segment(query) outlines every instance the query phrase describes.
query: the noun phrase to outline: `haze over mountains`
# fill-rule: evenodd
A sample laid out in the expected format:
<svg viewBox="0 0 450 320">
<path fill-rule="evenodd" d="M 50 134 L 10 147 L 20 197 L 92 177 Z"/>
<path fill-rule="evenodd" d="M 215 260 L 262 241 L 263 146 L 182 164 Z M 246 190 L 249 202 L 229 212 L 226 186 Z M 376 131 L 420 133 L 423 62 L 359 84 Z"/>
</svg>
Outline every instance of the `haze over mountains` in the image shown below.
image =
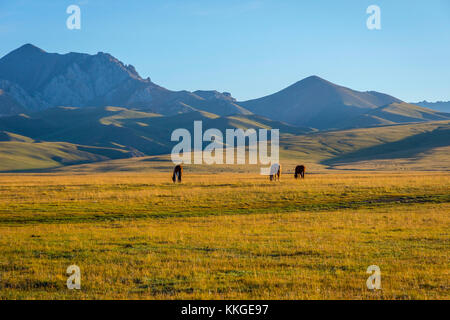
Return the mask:
<svg viewBox="0 0 450 320">
<path fill-rule="evenodd" d="M 420 102 L 415 103 L 411 103 L 413 104 L 427 108 L 431 108 L 431 109 L 443 112 L 450 112 L 450 101 L 445 101 L 429 102 L 425 100 Z"/>
<path fill-rule="evenodd" d="M 170 133 L 177 128 L 192 128 L 194 120 L 203 120 L 204 129 L 217 128 L 223 130 L 227 128 L 279 128 L 282 135 L 282 141 L 298 141 L 294 137 L 321 134 L 318 130 L 336 130 L 416 123 L 434 122 L 439 124 L 431 128 L 445 132 L 450 114 L 407 103 L 392 96 L 374 91 L 361 92 L 337 85 L 316 76 L 306 78 L 276 93 L 262 98 L 239 102 L 230 93 L 211 90 L 185 91 L 172 91 L 141 77 L 133 66 L 124 64 L 109 54 L 100 52 L 94 55 L 79 53 L 57 54 L 47 52 L 28 43 L 0 59 L 0 160 L 3 164 L 0 170 L 22 170 L 55 167 L 62 165 L 169 153 L 174 143 L 170 141 Z M 315 140 L 316 146 L 306 148 L 313 154 L 326 147 L 326 140 Z M 355 153 L 365 144 L 357 142 L 351 152 Z M 430 139 L 437 139 L 437 135 L 429 134 Z M 414 130 L 408 130 L 409 136 L 413 136 Z M 290 142 L 286 147 L 295 150 Z M 441 138 L 438 146 L 443 147 Z M 406 145 L 411 145 L 412 137 Z"/>
</svg>

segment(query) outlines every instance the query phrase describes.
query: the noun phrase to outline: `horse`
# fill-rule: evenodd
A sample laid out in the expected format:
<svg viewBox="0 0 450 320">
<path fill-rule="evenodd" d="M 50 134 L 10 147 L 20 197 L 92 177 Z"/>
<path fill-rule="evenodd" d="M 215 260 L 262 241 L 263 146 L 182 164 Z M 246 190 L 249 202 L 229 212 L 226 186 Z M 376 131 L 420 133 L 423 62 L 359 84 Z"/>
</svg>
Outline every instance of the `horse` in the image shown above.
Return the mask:
<svg viewBox="0 0 450 320">
<path fill-rule="evenodd" d="M 182 178 L 183 168 L 181 164 L 178 165 L 176 165 L 173 171 L 173 173 L 172 180 L 175 184 L 177 180 L 180 184 L 182 180 Z"/>
<path fill-rule="evenodd" d="M 276 181 L 278 177 L 278 181 L 280 181 L 281 171 L 281 165 L 277 163 L 275 163 L 271 165 L 270 170 L 270 181 L 273 181 L 275 178 L 275 182 Z"/>
<path fill-rule="evenodd" d="M 295 179 L 297 179 L 299 175 L 300 175 L 303 180 L 304 178 L 305 170 L 305 166 L 303 165 L 300 165 L 296 166 L 294 175 Z"/>
</svg>

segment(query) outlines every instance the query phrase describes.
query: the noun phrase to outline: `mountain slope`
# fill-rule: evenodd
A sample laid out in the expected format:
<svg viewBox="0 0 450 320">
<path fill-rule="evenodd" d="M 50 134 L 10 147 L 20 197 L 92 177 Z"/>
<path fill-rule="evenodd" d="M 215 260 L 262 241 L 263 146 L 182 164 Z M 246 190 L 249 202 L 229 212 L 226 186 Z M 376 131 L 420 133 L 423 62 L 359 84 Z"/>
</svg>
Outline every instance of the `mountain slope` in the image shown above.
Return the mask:
<svg viewBox="0 0 450 320">
<path fill-rule="evenodd" d="M 421 101 L 422 102 L 412 103 L 413 104 L 427 108 L 429 108 L 437 111 L 450 113 L 450 101 L 439 101 L 435 102 Z"/>
<path fill-rule="evenodd" d="M 280 135 L 280 160 L 284 168 L 283 172 L 291 172 L 296 165 L 300 163 L 305 164 L 309 173 L 327 169 L 364 170 L 431 170 L 448 171 L 450 167 L 450 146 L 448 138 L 450 127 L 450 120 L 441 121 L 373 127 L 373 128 L 352 129 L 324 132 L 316 132 L 298 135 L 284 134 Z M 155 156 L 105 161 L 89 164 L 77 165 L 56 169 L 60 172 L 92 172 L 165 170 L 169 171 L 174 167 L 169 155 Z M 259 172 L 259 166 L 240 165 L 206 166 L 193 166 L 184 167 L 191 172 L 195 170 L 212 173 L 217 171 L 246 172 Z"/>
<path fill-rule="evenodd" d="M 12 141 L 3 142 L 0 142 L 0 171 L 15 171 L 26 170 L 47 169 L 69 165 L 101 161 L 122 158 L 126 158 L 127 154 L 123 151 L 111 149 L 96 148 L 85 146 L 81 146 L 68 143 L 54 142 L 45 142 L 39 143 Z"/>
<path fill-rule="evenodd" d="M 368 111 L 368 112 L 353 118 L 338 123 L 338 127 L 344 128 L 367 127 L 382 125 L 388 125 L 392 124 L 414 122 L 437 121 L 450 119 L 450 114 L 436 111 L 427 108 L 405 103 L 393 103 L 386 106 L 384 106 Z"/>
<path fill-rule="evenodd" d="M 206 97 L 186 91 L 171 91 L 155 84 L 149 78 L 144 79 L 138 74 L 133 66 L 124 64 L 120 61 L 107 53 L 100 52 L 95 55 L 76 53 L 61 54 L 49 53 L 30 44 L 26 44 L 0 59 L 0 88 L 7 93 L 19 104 L 30 110 L 40 110 L 57 106 L 72 106 L 79 107 L 112 105 L 135 108 L 167 115 L 193 111 L 198 109 L 217 113 L 221 115 L 241 113 L 248 114 L 251 113 L 238 105 L 228 94 L 217 94 Z"/>
<path fill-rule="evenodd" d="M 5 116 L 17 114 L 24 112 L 25 112 L 25 108 L 21 105 L 12 97 L 7 93 L 1 89 L 0 90 L 0 117 Z"/>
<path fill-rule="evenodd" d="M 450 126 L 444 124 L 431 130 L 408 136 L 402 139 L 356 150 L 345 154 L 334 157 L 323 162 L 325 163 L 337 165 L 341 163 L 347 163 L 367 160 L 380 159 L 392 159 L 409 157 L 413 157 L 418 154 L 437 148 L 444 147 L 448 147 L 450 144 Z"/>
<path fill-rule="evenodd" d="M 202 111 L 197 111 L 171 116 L 162 116 L 157 114 L 127 109 L 120 107 L 102 107 L 92 108 L 57 107 L 26 115 L 20 115 L 0 118 L 0 130 L 22 136 L 29 137 L 37 141 L 66 142 L 74 144 L 119 149 L 125 151 L 124 158 L 130 154 L 136 156 L 151 155 L 169 153 L 175 143 L 170 140 L 172 131 L 179 128 L 185 128 L 193 132 L 194 121 L 202 121 L 203 129 L 217 128 L 223 132 L 228 128 L 257 129 L 263 128 L 268 129 L 274 128 L 279 129 L 282 134 L 299 134 L 313 131 L 309 128 L 300 128 L 254 115 L 247 115 L 219 116 L 215 114 Z"/>
<path fill-rule="evenodd" d="M 311 76 L 296 83 L 274 94 L 258 99 L 241 102 L 238 104 L 253 112 L 273 119 L 282 121 L 299 126 L 306 126 L 321 129 L 327 129 L 335 127 L 336 124 L 350 117 L 354 117 L 381 106 L 402 101 L 388 95 L 372 91 L 368 92 L 359 92 L 337 85 L 315 76 Z"/>
<path fill-rule="evenodd" d="M 391 153 L 390 144 L 413 137 L 421 137 L 422 134 L 427 134 L 436 130 L 450 129 L 450 120 L 440 121 L 394 125 L 365 128 L 350 129 L 313 133 L 301 135 L 289 136 L 285 135 L 280 138 L 281 153 L 288 158 L 295 158 L 302 161 L 306 159 L 313 162 L 322 162 L 328 165 L 331 165 L 338 162 L 338 159 L 366 159 L 367 153 L 366 151 L 372 148 L 378 148 L 376 153 L 379 158 L 385 153 Z M 450 146 L 450 142 L 441 139 L 438 135 L 433 134 L 424 136 L 429 138 L 428 142 L 424 144 L 425 149 L 427 144 L 432 148 L 438 146 Z M 413 144 L 400 144 L 401 147 L 410 148 Z M 402 152 L 401 148 L 396 151 Z"/>
</svg>

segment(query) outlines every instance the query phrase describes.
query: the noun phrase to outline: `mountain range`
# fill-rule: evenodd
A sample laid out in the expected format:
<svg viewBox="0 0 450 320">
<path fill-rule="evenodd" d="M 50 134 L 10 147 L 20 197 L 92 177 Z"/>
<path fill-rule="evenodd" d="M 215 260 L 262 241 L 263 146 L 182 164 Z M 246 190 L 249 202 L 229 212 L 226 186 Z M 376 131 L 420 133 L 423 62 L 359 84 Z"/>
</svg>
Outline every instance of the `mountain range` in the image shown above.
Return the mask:
<svg viewBox="0 0 450 320">
<path fill-rule="evenodd" d="M 361 92 L 332 83 L 317 76 L 310 76 L 272 95 L 247 101 L 238 101 L 229 93 L 212 90 L 184 91 L 172 91 L 153 83 L 150 78 L 142 78 L 132 65 L 127 65 L 107 53 L 100 52 L 94 55 L 73 52 L 66 54 L 48 53 L 32 44 L 27 44 L 0 58 L 0 159 L 4 165 L 0 170 L 24 170 L 82 163 L 169 153 L 173 145 L 169 137 L 175 128 L 192 128 L 194 120 L 202 120 L 204 129 L 213 128 L 224 130 L 228 128 L 279 128 L 286 147 L 296 149 L 289 141 L 298 141 L 294 137 L 304 137 L 338 130 L 422 123 L 433 121 L 447 127 L 450 114 L 414 104 L 406 103 L 395 97 L 375 91 Z M 326 141 L 315 141 L 325 149 Z"/>
<path fill-rule="evenodd" d="M 1 109 L 0 113 L 10 115 L 22 108 L 31 111 L 40 111 L 51 107 L 62 106 L 84 107 L 91 106 L 122 106 L 169 115 L 207 109 L 211 112 L 219 114 L 249 114 L 250 112 L 239 106 L 229 93 L 221 93 L 214 91 L 171 91 L 155 84 L 148 78 L 142 79 L 133 66 L 124 64 L 109 54 L 100 52 L 95 55 L 76 53 L 61 54 L 49 53 L 30 44 L 26 44 L 3 57 L 0 61 L 0 88 L 5 99 L 11 100 L 10 107 Z"/>
<path fill-rule="evenodd" d="M 155 84 L 149 78 L 143 79 L 132 65 L 126 65 L 108 53 L 100 52 L 94 55 L 73 52 L 66 54 L 48 53 L 32 44 L 27 44 L 0 58 L 0 114 L 7 115 L 39 111 L 58 106 L 77 107 L 97 107 L 114 106 L 167 115 L 172 115 L 197 111 L 204 111 L 223 116 L 235 114 L 256 114 L 293 125 L 325 129 L 358 126 L 363 118 L 365 125 L 382 125 L 386 123 L 445 119 L 447 115 L 415 107 L 412 114 L 407 114 L 404 120 L 397 118 L 393 119 L 390 112 L 386 120 L 384 117 L 387 105 L 403 103 L 400 99 L 375 91 L 361 92 L 337 85 L 316 76 L 306 78 L 274 94 L 257 99 L 239 102 L 226 92 L 200 90 L 192 92 L 186 91 L 172 91 Z M 405 110 L 409 107 L 404 105 L 401 109 Z"/>
<path fill-rule="evenodd" d="M 429 102 L 425 100 L 420 102 L 415 103 L 411 103 L 413 104 L 427 108 L 431 108 L 431 109 L 443 112 L 445 112 L 449 113 L 450 111 L 450 101 L 445 101 Z"/>
</svg>

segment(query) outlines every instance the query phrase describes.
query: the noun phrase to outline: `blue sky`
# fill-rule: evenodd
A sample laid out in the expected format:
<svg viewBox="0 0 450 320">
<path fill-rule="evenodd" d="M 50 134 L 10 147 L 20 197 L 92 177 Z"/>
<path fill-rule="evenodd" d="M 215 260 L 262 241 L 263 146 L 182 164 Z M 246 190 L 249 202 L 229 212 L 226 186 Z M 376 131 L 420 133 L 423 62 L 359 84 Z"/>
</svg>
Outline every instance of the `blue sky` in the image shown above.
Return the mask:
<svg viewBox="0 0 450 320">
<path fill-rule="evenodd" d="M 49 52 L 84 52 L 94 54 L 101 51 L 110 53 L 127 64 L 132 64 L 143 77 L 149 76 L 154 82 L 172 90 L 213 89 L 230 92 L 239 100 L 255 98 L 273 93 L 307 76 L 317 75 L 330 81 L 362 91 L 375 90 L 391 94 L 405 101 L 430 100 L 450 100 L 450 0 L 413 1 L 347 0 L 340 1 L 236 0 L 174 1 L 170 0 L 126 1 L 88 0 L 81 1 L 50 0 L 0 0 L 0 57 L 26 43 L 31 43 Z M 68 30 L 66 26 L 66 9 L 71 3 L 81 7 L 81 30 Z M 381 30 L 368 30 L 366 8 L 373 3 L 381 8 Z"/>
</svg>

